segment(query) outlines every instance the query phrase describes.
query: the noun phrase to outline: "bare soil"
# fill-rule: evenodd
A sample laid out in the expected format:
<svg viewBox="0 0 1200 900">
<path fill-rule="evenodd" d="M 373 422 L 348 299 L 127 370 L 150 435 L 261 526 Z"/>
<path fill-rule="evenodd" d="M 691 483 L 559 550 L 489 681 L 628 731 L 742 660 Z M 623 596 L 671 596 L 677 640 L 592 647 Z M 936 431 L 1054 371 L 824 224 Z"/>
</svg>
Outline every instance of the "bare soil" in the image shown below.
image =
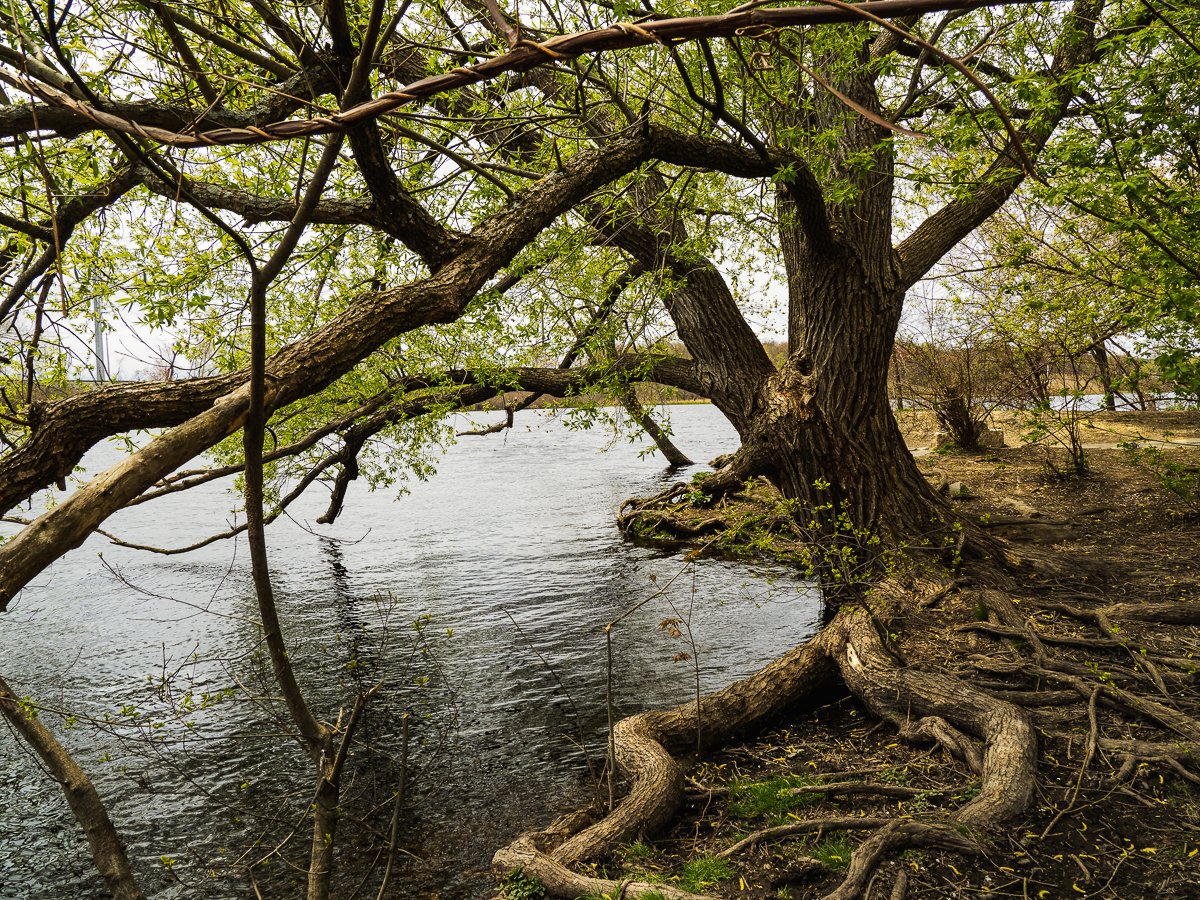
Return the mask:
<svg viewBox="0 0 1200 900">
<path fill-rule="evenodd" d="M 1100 411 L 1079 413 L 1078 422 L 1084 446 L 1112 446 L 1132 440 L 1146 440 L 1163 443 L 1200 441 L 1200 410 L 1159 410 L 1155 411 Z M 901 410 L 895 415 L 911 449 L 931 448 L 938 426 L 932 412 L 916 410 Z M 1022 447 L 1033 427 L 1030 414 L 1017 411 L 994 411 L 988 416 L 987 427 L 1002 432 L 1006 446 Z"/>
</svg>

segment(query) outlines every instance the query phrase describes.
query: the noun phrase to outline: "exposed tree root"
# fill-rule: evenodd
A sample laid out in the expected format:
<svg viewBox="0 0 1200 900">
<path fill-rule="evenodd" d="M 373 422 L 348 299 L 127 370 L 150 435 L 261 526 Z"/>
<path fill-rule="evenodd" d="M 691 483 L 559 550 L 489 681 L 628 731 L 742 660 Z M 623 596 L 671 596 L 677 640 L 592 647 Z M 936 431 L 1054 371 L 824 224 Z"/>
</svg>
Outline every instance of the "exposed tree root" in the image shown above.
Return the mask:
<svg viewBox="0 0 1200 900">
<path fill-rule="evenodd" d="M 873 834 L 854 851 L 846 877 L 836 890 L 826 896 L 825 900 L 858 900 L 863 896 L 871 878 L 879 864 L 888 853 L 916 847 L 935 847 L 960 853 L 972 855 L 980 852 L 978 845 L 947 826 L 922 823 L 914 820 L 892 820 Z"/>
<path fill-rule="evenodd" d="M 787 793 L 795 795 L 858 795 L 877 796 L 898 799 L 908 799 L 928 793 L 919 789 L 899 785 L 879 784 L 846 781 L 817 785 L 810 785 L 788 789 Z"/>
<path fill-rule="evenodd" d="M 606 896 L 626 898 L 637 898 L 651 895 L 669 900 L 715 900 L 710 897 L 685 891 L 667 884 L 642 882 L 634 880 L 621 881 L 589 877 L 572 871 L 553 858 L 538 850 L 528 836 L 523 836 L 495 854 L 493 867 L 500 872 L 518 870 L 537 879 L 544 887 L 548 895 L 557 897 Z"/>
<path fill-rule="evenodd" d="M 826 831 L 880 828 L 890 823 L 889 819 L 862 817 L 841 817 L 830 819 L 810 819 L 764 829 L 754 832 L 718 854 L 723 857 L 731 857 L 752 846 L 757 844 L 795 835 Z"/>
<path fill-rule="evenodd" d="M 803 704 L 833 682 L 835 674 L 823 634 L 807 644 L 788 653 L 750 677 L 701 699 L 699 716 L 694 702 L 665 711 L 651 711 L 618 722 L 614 737 L 617 769 L 632 783 L 628 795 L 607 817 L 571 838 L 552 852 L 555 859 L 566 864 L 599 858 L 611 852 L 619 844 L 663 824 L 674 812 L 683 798 L 684 768 L 671 753 L 685 752 L 698 746 L 711 747 L 728 740 L 731 735 L 753 728 L 781 709 Z"/>
<path fill-rule="evenodd" d="M 900 730 L 901 737 L 913 743 L 931 741 L 941 746 L 952 756 L 960 760 L 974 772 L 980 775 L 983 771 L 983 755 L 976 743 L 940 716 L 927 716 L 914 722 L 905 724 Z"/>
<path fill-rule="evenodd" d="M 747 680 L 701 700 L 669 711 L 643 713 L 617 725 L 616 766 L 631 784 L 627 797 L 608 815 L 576 833 L 535 845 L 524 838 L 495 857 L 497 870 L 520 866 L 542 878 L 552 895 L 576 896 L 585 890 L 562 874 L 572 864 L 600 859 L 667 822 L 683 799 L 689 783 L 681 753 L 710 748 L 780 712 L 835 690 L 837 680 L 872 713 L 895 726 L 903 741 L 938 745 L 980 776 L 979 792 L 958 809 L 941 809 L 928 821 L 867 815 L 809 818 L 757 831 L 713 853 L 731 859 L 757 845 L 803 835 L 842 830 L 872 830 L 854 852 L 844 879 L 827 898 L 862 898 L 880 876 L 880 864 L 888 855 L 909 847 L 934 847 L 968 855 L 982 852 L 975 840 L 1028 809 L 1037 784 L 1039 729 L 1051 740 L 1067 742 L 1067 759 L 1082 759 L 1072 788 L 1046 830 L 1077 810 L 1081 787 L 1090 768 L 1107 763 L 1120 766 L 1114 789 L 1145 801 L 1125 784 L 1151 766 L 1191 784 L 1200 784 L 1200 711 L 1180 703 L 1178 689 L 1195 683 L 1191 644 L 1159 646 L 1144 634 L 1125 633 L 1121 621 L 1181 625 L 1200 624 L 1200 603 L 1112 603 L 1102 596 L 1076 595 L 1083 602 L 1066 604 L 1026 595 L 996 572 L 1004 590 L 977 587 L 979 572 L 929 584 L 880 583 L 864 602 L 845 604 L 819 636 Z M 953 654 L 940 664 L 906 662 L 916 632 L 909 626 L 923 617 L 941 617 L 945 634 L 960 634 L 959 646 L 980 650 Z M 824 784 L 783 789 L 789 794 L 876 795 L 903 801 L 940 793 L 904 786 L 855 782 L 840 779 Z M 1065 568 L 1038 555 L 1023 561 L 1041 579 L 1057 576 Z M 788 851 L 789 864 L 828 876 L 832 871 L 823 862 Z M 1159 729 L 1156 740 L 1131 740 L 1130 723 L 1146 720 Z M 635 897 L 642 887 L 613 880 L 605 890 Z M 730 792 L 691 783 L 711 800 Z M 896 878 L 893 896 L 907 894 L 907 880 Z M 972 609 L 988 621 L 963 621 Z M 646 504 L 632 514 L 644 516 L 656 511 Z M 682 485 L 662 496 L 682 497 Z M 691 524 L 705 514 L 692 510 Z"/>
<path fill-rule="evenodd" d="M 954 814 L 953 818 L 963 824 L 984 826 L 1001 822 L 1025 810 L 1032 795 L 1036 770 L 1037 740 L 1032 721 L 1025 711 L 953 677 L 900 666 L 886 649 L 868 616 L 857 611 L 845 618 L 844 639 L 836 654 L 842 674 L 850 690 L 878 715 L 901 725 L 915 716 L 921 719 L 936 717 L 972 733 L 986 744 L 981 759 L 982 789 L 977 797 Z M 956 735 L 948 743 L 950 749 L 965 753 L 962 739 Z M 932 723 L 921 730 L 931 734 L 938 726 Z"/>
<path fill-rule="evenodd" d="M 729 527 L 724 517 L 718 514 L 696 517 L 685 513 L 721 505 L 726 498 L 737 494 L 759 471 L 759 460 L 743 448 L 736 453 L 718 457 L 711 462 L 717 469 L 693 483 L 679 482 L 648 498 L 631 498 L 624 501 L 618 511 L 617 524 L 623 533 L 634 538 L 649 532 L 660 531 L 686 538 L 722 531 Z M 684 514 L 676 514 L 676 509 L 684 510 Z"/>
<path fill-rule="evenodd" d="M 710 747 L 788 707 L 808 701 L 840 672 L 844 683 L 876 713 L 899 726 L 905 739 L 936 741 L 982 774 L 982 789 L 975 798 L 951 815 L 958 826 L 990 826 L 1024 810 L 1033 792 L 1037 742 L 1030 717 L 1020 708 L 952 677 L 906 667 L 884 646 L 872 617 L 860 609 L 843 609 L 816 639 L 779 659 L 752 677 L 702 699 L 698 718 L 695 702 L 666 711 L 644 713 L 624 720 L 615 727 L 616 763 L 631 785 L 626 798 L 606 817 L 560 842 L 526 835 L 496 855 L 493 865 L 498 872 L 518 867 L 539 877 L 553 896 L 575 896 L 590 889 L 564 867 L 610 854 L 617 846 L 663 825 L 684 799 L 685 766 L 673 755 L 698 746 Z M 858 897 L 882 857 L 894 849 L 913 846 L 938 846 L 961 852 L 977 852 L 977 846 L 947 825 L 860 817 L 795 823 L 756 833 L 723 852 L 728 857 L 757 842 L 822 829 L 879 828 L 856 853 L 845 883 L 832 897 Z M 921 792 L 907 788 L 843 782 L 817 786 L 811 792 L 881 794 L 909 798 Z M 969 734 L 983 741 L 982 752 Z"/>
</svg>

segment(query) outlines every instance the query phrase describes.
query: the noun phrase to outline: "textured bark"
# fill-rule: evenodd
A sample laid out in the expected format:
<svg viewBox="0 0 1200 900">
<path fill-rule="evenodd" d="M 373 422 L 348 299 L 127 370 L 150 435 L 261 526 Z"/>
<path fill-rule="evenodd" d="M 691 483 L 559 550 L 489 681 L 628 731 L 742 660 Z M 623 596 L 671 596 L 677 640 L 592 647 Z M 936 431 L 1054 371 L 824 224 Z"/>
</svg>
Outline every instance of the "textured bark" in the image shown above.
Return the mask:
<svg viewBox="0 0 1200 900">
<path fill-rule="evenodd" d="M 640 134 L 611 142 L 603 148 L 574 155 L 560 170 L 514 198 L 510 204 L 477 227 L 460 253 L 425 280 L 386 291 L 367 293 L 322 329 L 276 353 L 266 364 L 270 388 L 266 403 L 266 414 L 328 386 L 393 337 L 423 325 L 450 321 L 460 316 L 476 293 L 545 227 L 600 186 L 624 174 L 660 152 L 675 158 L 683 152 L 659 136 Z M 245 375 L 209 380 L 194 394 L 182 386 L 145 391 L 146 395 L 175 397 L 172 412 L 185 418 L 158 424 L 174 424 L 200 412 L 198 420 L 164 436 L 78 492 L 79 500 L 49 511 L 0 549 L 0 612 L 24 585 L 54 559 L 83 542 L 106 518 L 184 462 L 206 450 L 241 426 Z M 46 436 L 35 431 L 26 445 L 0 461 L 0 510 L 8 511 L 12 505 L 66 474 L 103 432 L 113 433 L 113 418 L 103 414 L 103 401 L 117 398 L 126 412 L 126 427 L 148 427 L 133 424 L 140 413 L 124 404 L 129 394 L 114 392 L 91 398 L 97 418 L 89 425 L 64 416 L 63 446 L 45 449 Z M 747 154 L 740 155 L 711 141 L 689 149 L 712 162 L 759 176 L 771 173 L 774 165 Z M 204 402 L 205 389 L 217 395 Z"/>
<path fill-rule="evenodd" d="M 231 393 L 209 409 L 154 441 L 75 492 L 64 502 L 40 516 L 0 548 L 0 611 L 34 577 L 67 551 L 77 547 L 115 511 L 125 506 L 158 480 L 237 430 L 244 421 L 249 402 L 249 389 L 244 387 Z"/>
<path fill-rule="evenodd" d="M 841 100 L 822 94 L 812 97 L 807 128 L 837 130 L 838 142 L 831 161 L 834 176 L 854 187 L 850 199 L 829 203 L 811 182 L 781 188 L 777 197 L 780 242 L 789 288 L 789 356 L 776 372 L 743 319 L 723 279 L 712 264 L 674 251 L 684 237 L 677 223 L 656 219 L 642 208 L 612 222 L 592 217 L 600 233 L 644 266 L 668 270 L 682 283 L 665 302 L 705 391 L 739 431 L 743 445 L 735 457 L 739 471 L 767 474 L 786 497 L 801 500 L 800 520 L 818 546 L 815 560 L 827 589 L 838 588 L 844 548 L 853 550 L 849 601 L 804 652 L 816 655 L 802 662 L 795 651 L 770 670 L 772 679 L 819 671 L 826 678 L 831 657 L 850 691 L 913 740 L 937 739 L 981 771 L 982 792 L 952 815 L 959 825 L 987 827 L 1022 812 L 1031 800 L 1036 775 L 1037 741 L 1031 718 L 1023 709 L 947 675 L 908 667 L 885 646 L 862 594 L 881 577 L 880 550 L 912 554 L 926 545 L 957 553 L 964 533 L 993 548 L 976 529 L 960 530 L 956 515 L 922 478 L 889 411 L 886 378 L 905 291 L 949 250 L 1000 207 L 1024 178 L 1013 142 L 1005 146 L 974 192 L 940 210 L 897 247 L 892 246 L 893 156 L 886 130 L 868 117 L 847 118 Z M 592 859 L 665 820 L 678 802 L 682 777 L 671 746 L 687 738 L 687 706 L 665 713 L 645 713 L 617 725 L 618 763 L 632 782 L 629 795 L 609 816 L 562 844 L 552 855 L 562 863 Z M 896 821 L 860 846 L 844 883 L 832 897 L 861 897 L 881 857 L 894 849 L 925 844 L 970 853 L 976 847 L 949 827 Z M 1066 24 L 1051 71 L 1061 76 L 1093 59 L 1095 3 L 1078 0 Z M 1068 106 L 1071 88 L 1062 78 L 1057 107 L 1029 125 L 1021 139 L 1027 151 L 1040 151 Z M 873 74 L 865 69 L 841 76 L 835 88 L 864 108 L 881 115 Z M 740 726 L 736 703 L 727 700 L 714 707 L 701 704 L 715 737 L 734 733 Z M 756 698 L 754 721 L 768 715 L 768 701 Z M 897 607 L 900 618 L 917 603 L 911 595 Z M 874 159 L 870 168 L 857 164 L 866 153 Z M 735 697 L 737 684 L 718 696 Z"/>
<path fill-rule="evenodd" d="M 1036 776 L 1037 740 L 1032 720 L 1024 710 L 945 674 L 917 670 L 900 665 L 884 647 L 875 626 L 862 610 L 846 610 L 838 617 L 843 629 L 836 652 L 841 673 L 851 691 L 875 713 L 898 724 L 933 716 L 945 719 L 984 741 L 981 791 L 971 802 L 954 813 L 954 820 L 967 825 L 987 826 L 1007 820 L 1023 811 L 1031 800 Z"/>
<path fill-rule="evenodd" d="M 972 855 L 979 854 L 979 847 L 949 827 L 921 823 L 916 821 L 893 820 L 861 844 L 853 853 L 846 877 L 835 891 L 826 896 L 823 900 L 857 900 L 864 897 L 876 868 L 887 854 L 908 848 L 931 847 Z"/>
<path fill-rule="evenodd" d="M 334 866 L 334 849 L 340 815 L 339 802 L 340 790 L 337 780 L 330 779 L 324 770 L 320 776 L 314 803 L 314 818 L 312 840 L 310 850 L 310 865 L 306 900 L 326 900 L 330 895 Z"/>
<path fill-rule="evenodd" d="M 631 898 L 651 897 L 663 900 L 715 900 L 710 896 L 691 893 L 662 882 L 647 883 L 631 879 L 622 881 L 590 877 L 572 871 L 553 858 L 539 851 L 528 837 L 523 837 L 496 853 L 493 860 L 493 869 L 500 874 L 517 871 L 537 879 L 544 887 L 549 897 L 572 897 L 597 896 Z"/>
<path fill-rule="evenodd" d="M 688 238 L 680 223 L 665 221 L 643 203 L 624 210 L 620 218 L 593 216 L 593 224 L 604 238 L 630 255 L 641 266 L 649 270 L 666 270 L 682 281 L 682 286 L 665 297 L 666 308 L 691 356 L 700 394 L 710 398 L 741 432 L 752 420 L 760 404 L 759 388 L 775 370 L 760 341 L 745 320 L 723 276 L 710 261 L 676 255 L 672 245 Z"/>
<path fill-rule="evenodd" d="M 692 460 L 677 447 L 663 428 L 645 408 L 638 399 L 633 389 L 629 388 L 623 392 L 620 399 L 623 407 L 644 431 L 652 439 L 671 467 L 680 467 L 692 465 Z"/>
<path fill-rule="evenodd" d="M 48 109 L 66 109 L 72 122 L 90 123 L 93 129 L 116 131 L 180 147 L 252 144 L 342 132 L 418 101 L 494 79 L 507 72 L 523 73 L 540 67 L 552 59 L 572 58 L 659 43 L 739 36 L 771 29 L 859 21 L 855 11 L 830 6 L 740 9 L 721 15 L 650 19 L 635 27 L 623 22 L 603 28 L 552 37 L 543 42 L 519 41 L 508 53 L 432 75 L 334 113 L 312 118 L 266 123 L 259 127 L 224 127 L 197 130 L 192 123 L 204 115 L 182 116 L 189 126 L 179 131 L 146 124 L 83 102 L 71 90 L 63 90 L 60 76 L 44 79 L 32 72 L 32 78 L 12 77 L 14 85 L 48 103 Z M 1024 4 L 1034 0 L 870 0 L 863 7 L 881 18 L 901 18 L 925 12 L 956 9 L 969 10 L 989 5 Z M 285 78 L 294 70 L 258 55 L 176 14 L 177 23 Z M 320 57 L 311 51 L 299 54 L 306 66 L 318 64 Z M 266 7 L 261 4 L 256 8 L 261 15 Z M 18 55 L 19 64 L 27 59 Z"/>
</svg>

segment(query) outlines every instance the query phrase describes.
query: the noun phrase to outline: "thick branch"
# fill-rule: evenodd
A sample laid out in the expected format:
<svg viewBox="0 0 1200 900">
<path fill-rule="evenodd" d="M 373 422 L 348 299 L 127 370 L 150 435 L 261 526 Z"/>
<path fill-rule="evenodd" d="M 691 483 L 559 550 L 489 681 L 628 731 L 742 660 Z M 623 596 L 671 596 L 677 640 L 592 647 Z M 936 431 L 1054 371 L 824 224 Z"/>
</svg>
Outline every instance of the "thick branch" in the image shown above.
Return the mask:
<svg viewBox="0 0 1200 900">
<path fill-rule="evenodd" d="M 288 222 L 295 216 L 296 204 L 293 197 L 273 197 L 210 183 L 187 180 L 186 187 L 192 198 L 210 208 L 225 210 L 239 214 L 247 223 L 258 223 L 271 221 Z M 324 200 L 317 204 L 310 221 L 316 224 L 363 225 L 389 233 L 394 231 L 370 201 L 358 199 Z M 173 201 L 178 194 L 157 177 L 147 172 L 144 176 L 145 186 L 154 193 Z"/>
<path fill-rule="evenodd" d="M 107 113 L 144 126 L 174 131 L 186 131 L 204 124 L 223 128 L 242 129 L 256 128 L 283 119 L 311 100 L 335 89 L 336 85 L 327 67 L 321 66 L 291 76 L 275 85 L 261 88 L 267 96 L 251 109 L 205 108 L 172 105 L 154 101 L 107 101 L 102 109 Z M 60 103 L 18 103 L 0 108 L 0 138 L 38 132 L 48 132 L 62 138 L 71 138 L 97 129 L 94 119 Z"/>
<path fill-rule="evenodd" d="M 678 255 L 673 244 L 677 236 L 665 227 L 656 229 L 644 224 L 647 214 L 627 212 L 619 220 L 593 215 L 592 224 L 607 241 L 627 252 L 641 265 L 650 270 L 665 269 L 684 283 L 663 300 L 681 338 L 695 359 L 694 367 L 702 388 L 695 393 L 710 397 L 736 425 L 747 421 L 759 401 L 759 387 L 775 370 L 760 341 L 746 322 L 722 275 L 710 261 Z"/>
<path fill-rule="evenodd" d="M 131 170 L 123 169 L 114 174 L 109 180 L 91 192 L 66 199 L 55 212 L 53 221 L 42 224 L 51 239 L 44 251 L 15 281 L 4 300 L 0 302 L 0 322 L 4 321 L 20 304 L 31 285 L 52 266 L 77 226 L 89 216 L 113 203 L 137 184 L 137 178 Z"/>
<path fill-rule="evenodd" d="M 465 237 L 439 222 L 411 196 L 393 170 L 385 153 L 377 122 L 371 121 L 350 132 L 349 138 L 355 161 L 371 194 L 383 229 L 394 236 L 421 257 L 431 270 L 435 271 L 448 261 L 460 248 Z"/>
<path fill-rule="evenodd" d="M 423 325 L 454 320 L 489 279 L 548 224 L 603 184 L 630 171 L 647 158 L 651 145 L 640 136 L 629 136 L 596 150 L 580 152 L 563 164 L 563 169 L 532 186 L 476 229 L 470 247 L 428 279 L 388 291 L 366 294 L 321 330 L 277 353 L 268 363 L 269 385 L 264 407 L 267 413 L 328 386 L 393 337 Z M 248 395 L 244 385 L 183 426 L 159 438 L 120 465 L 102 475 L 57 508 L 46 513 L 0 549 L 0 610 L 37 573 L 72 547 L 78 547 L 107 517 L 185 462 L 240 428 Z M 46 471 L 21 473 L 21 458 L 15 460 L 25 486 L 49 484 Z M 7 483 L 0 478 L 0 499 L 5 498 Z M 0 475 L 14 462 L 12 456 L 0 466 Z M 73 465 L 88 447 L 78 445 Z M 233 376 L 233 385 L 243 384 L 241 376 Z M 0 503 L 1 509 L 11 508 L 11 503 Z"/>
</svg>

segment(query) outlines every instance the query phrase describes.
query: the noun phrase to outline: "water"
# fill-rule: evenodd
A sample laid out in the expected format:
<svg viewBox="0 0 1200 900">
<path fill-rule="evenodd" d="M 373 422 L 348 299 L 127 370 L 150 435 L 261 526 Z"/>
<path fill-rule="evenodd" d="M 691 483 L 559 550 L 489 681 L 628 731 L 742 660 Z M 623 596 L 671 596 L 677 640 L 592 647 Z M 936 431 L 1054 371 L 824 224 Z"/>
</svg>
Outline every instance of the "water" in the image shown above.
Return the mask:
<svg viewBox="0 0 1200 900">
<path fill-rule="evenodd" d="M 385 830 L 398 769 L 400 716 L 411 713 L 413 782 L 405 811 L 397 897 L 490 897 L 489 856 L 521 830 L 539 826 L 590 796 L 586 757 L 603 757 L 605 712 L 603 624 L 670 582 L 666 591 L 616 629 L 615 696 L 617 715 L 688 700 L 695 690 L 691 644 L 659 627 L 665 617 L 690 618 L 702 690 L 713 690 L 753 670 L 814 632 L 820 612 L 813 591 L 790 572 L 713 560 L 694 562 L 624 544 L 612 523 L 618 503 L 690 473 L 664 473 L 660 458 L 639 458 L 644 445 L 610 441 L 602 430 L 578 433 L 547 413 L 526 413 L 508 433 L 460 440 L 440 462 L 438 475 L 402 499 L 355 484 L 336 526 L 312 525 L 327 499 L 319 489 L 268 530 L 268 537 L 284 627 L 316 715 L 333 720 L 361 688 L 383 685 L 364 718 L 348 784 L 338 893 L 348 897 L 362 880 L 373 897 L 381 866 L 356 817 Z M 312 794 L 311 769 L 281 725 L 262 666 L 245 545 L 226 540 L 187 555 L 163 557 L 119 548 L 96 536 L 35 581 L 0 620 L 0 670 L 16 691 L 79 717 L 69 729 L 50 710 L 43 714 L 96 780 L 147 889 L 156 896 L 252 896 L 244 864 L 285 843 L 255 877 L 265 895 L 290 896 L 310 836 L 295 829 Z M 0 727 L 0 899 L 103 897 L 81 836 L 55 786 L 7 730 Z M 176 547 L 225 528 L 236 499 L 216 485 L 124 511 L 107 527 L 129 540 Z M 670 409 L 678 444 L 699 462 L 737 447 L 734 432 L 713 407 L 700 405 Z M 87 459 L 92 469 L 118 457 L 106 447 Z"/>
</svg>

